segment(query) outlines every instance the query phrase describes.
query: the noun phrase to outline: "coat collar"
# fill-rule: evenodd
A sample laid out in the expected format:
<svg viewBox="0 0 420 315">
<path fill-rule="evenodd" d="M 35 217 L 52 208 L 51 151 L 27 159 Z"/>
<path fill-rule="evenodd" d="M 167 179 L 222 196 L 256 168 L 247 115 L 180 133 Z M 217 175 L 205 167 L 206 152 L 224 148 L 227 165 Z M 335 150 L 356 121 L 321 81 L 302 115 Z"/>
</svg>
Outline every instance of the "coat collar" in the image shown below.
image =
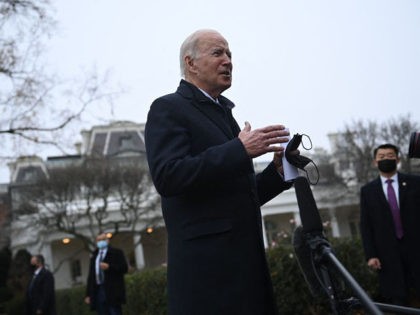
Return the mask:
<svg viewBox="0 0 420 315">
<path fill-rule="evenodd" d="M 187 82 L 186 80 L 182 79 L 177 90 L 177 92 L 187 99 L 196 100 L 200 102 L 206 102 L 211 101 L 208 97 L 203 94 L 196 86 L 191 83 Z M 236 106 L 235 105 L 234 103 L 227 98 L 221 95 L 218 98 L 219 102 L 223 105 L 230 109 L 231 109 Z"/>
<path fill-rule="evenodd" d="M 197 87 L 190 83 L 182 79 L 177 90 L 177 92 L 185 98 L 189 100 L 191 104 L 201 112 L 219 128 L 222 130 L 229 139 L 232 139 L 238 135 L 234 134 L 228 123 L 224 122 L 220 117 L 220 113 L 217 112 L 224 110 L 217 106 L 224 106 L 226 110 L 228 115 L 231 119 L 233 124 L 235 125 L 235 129 L 239 128 L 233 118 L 231 112 L 231 108 L 235 107 L 234 103 L 225 97 L 220 95 L 218 98 L 220 105 L 219 105 L 214 102 L 209 98 L 202 93 Z"/>
</svg>

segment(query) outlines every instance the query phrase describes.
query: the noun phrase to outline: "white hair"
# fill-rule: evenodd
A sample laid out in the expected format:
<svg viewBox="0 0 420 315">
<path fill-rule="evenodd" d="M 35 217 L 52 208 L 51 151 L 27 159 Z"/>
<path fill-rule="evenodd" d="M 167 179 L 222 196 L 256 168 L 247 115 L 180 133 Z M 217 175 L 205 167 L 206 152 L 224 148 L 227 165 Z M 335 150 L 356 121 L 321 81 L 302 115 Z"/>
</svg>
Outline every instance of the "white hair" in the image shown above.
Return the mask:
<svg viewBox="0 0 420 315">
<path fill-rule="evenodd" d="M 186 71 L 185 57 L 188 56 L 192 59 L 194 59 L 198 57 L 198 45 L 201 38 L 203 34 L 213 33 L 220 34 L 216 31 L 211 29 L 202 29 L 196 31 L 187 37 L 182 44 L 180 50 L 180 64 L 181 76 L 185 78 L 185 69 Z"/>
</svg>

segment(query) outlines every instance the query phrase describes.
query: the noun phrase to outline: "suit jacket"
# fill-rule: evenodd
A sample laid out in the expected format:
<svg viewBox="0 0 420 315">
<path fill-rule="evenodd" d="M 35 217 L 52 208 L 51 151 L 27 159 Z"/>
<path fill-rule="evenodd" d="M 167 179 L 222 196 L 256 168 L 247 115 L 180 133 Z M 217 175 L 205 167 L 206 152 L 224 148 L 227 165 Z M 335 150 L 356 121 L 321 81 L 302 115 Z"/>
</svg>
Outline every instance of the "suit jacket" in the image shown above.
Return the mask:
<svg viewBox="0 0 420 315">
<path fill-rule="evenodd" d="M 104 283 L 103 283 L 105 290 L 107 303 L 110 305 L 120 305 L 126 303 L 126 296 L 124 275 L 128 270 L 128 266 L 123 252 L 119 249 L 109 246 L 108 247 L 107 252 L 102 262 L 109 263 L 109 269 L 104 271 Z M 96 294 L 98 286 L 96 282 L 96 272 L 95 270 L 96 258 L 99 252 L 97 248 L 91 257 L 87 282 L 86 296 L 89 296 L 91 301 L 90 305 L 92 310 L 95 310 L 96 298 Z"/>
<path fill-rule="evenodd" d="M 381 262 L 381 269 L 379 272 L 379 281 L 382 294 L 387 297 L 396 297 L 405 296 L 407 285 L 404 281 L 403 268 L 398 257 L 398 241 L 395 235 L 395 228 L 390 208 L 384 193 L 380 179 L 379 177 L 361 188 L 361 230 L 364 249 L 367 260 L 374 257 L 378 257 Z M 420 238 L 420 176 L 398 173 L 400 213 L 404 232 L 404 241 L 413 249 L 409 258 L 413 273 L 414 284 L 420 293 L 420 250 L 418 250 Z"/>
<path fill-rule="evenodd" d="M 52 274 L 48 269 L 42 268 L 38 274 L 32 279 L 28 286 L 26 297 L 26 315 L 35 315 L 37 310 L 42 310 L 43 314 L 48 315 L 55 315 L 56 313 L 55 297 L 54 278 Z"/>
<path fill-rule="evenodd" d="M 182 80 L 176 92 L 156 99 L 151 106 L 145 128 L 145 140 L 148 162 L 153 181 L 162 198 L 162 210 L 168 234 L 168 310 L 170 315 L 241 314 L 276 314 L 271 283 L 265 256 L 262 234 L 260 206 L 292 185 L 284 182 L 272 163 L 260 174 L 255 176 L 253 165 L 241 141 L 237 137 L 240 129 L 233 117 L 230 109 L 234 104 L 221 95 L 218 99 L 222 106 L 217 105 L 192 84 Z"/>
</svg>

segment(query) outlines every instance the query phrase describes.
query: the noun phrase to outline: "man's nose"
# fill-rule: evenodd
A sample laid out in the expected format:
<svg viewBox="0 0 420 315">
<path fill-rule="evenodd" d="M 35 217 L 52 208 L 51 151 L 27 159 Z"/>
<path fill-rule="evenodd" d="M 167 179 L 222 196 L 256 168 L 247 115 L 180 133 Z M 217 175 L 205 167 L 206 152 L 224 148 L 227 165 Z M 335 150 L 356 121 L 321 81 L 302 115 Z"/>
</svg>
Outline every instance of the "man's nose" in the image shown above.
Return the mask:
<svg viewBox="0 0 420 315">
<path fill-rule="evenodd" d="M 223 64 L 230 64 L 232 63 L 231 56 L 225 53 L 223 56 L 224 58 L 223 62 L 225 63 Z"/>
</svg>

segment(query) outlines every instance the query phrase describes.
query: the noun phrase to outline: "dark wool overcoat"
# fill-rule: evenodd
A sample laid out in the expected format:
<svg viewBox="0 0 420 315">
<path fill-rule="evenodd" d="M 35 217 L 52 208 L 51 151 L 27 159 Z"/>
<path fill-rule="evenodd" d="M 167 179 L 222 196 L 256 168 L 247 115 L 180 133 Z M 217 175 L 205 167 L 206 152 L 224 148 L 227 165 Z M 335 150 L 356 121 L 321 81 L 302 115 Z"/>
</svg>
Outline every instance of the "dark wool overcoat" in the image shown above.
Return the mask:
<svg viewBox="0 0 420 315">
<path fill-rule="evenodd" d="M 192 84 L 182 80 L 176 92 L 162 97 L 154 101 L 149 112 L 145 130 L 146 151 L 151 174 L 156 188 L 162 198 L 162 210 L 168 234 L 168 311 L 170 315 L 236 315 L 253 315 L 276 314 L 270 277 L 265 255 L 262 233 L 260 206 L 292 185 L 283 181 L 272 163 L 260 174 L 255 175 L 252 162 L 238 137 L 240 128 L 232 116 L 231 110 L 233 103 L 223 96 L 219 97 L 220 106 L 211 100 Z"/>
<path fill-rule="evenodd" d="M 49 315 L 56 315 L 56 309 L 55 290 L 54 279 L 53 275 L 48 269 L 42 268 L 38 274 L 31 281 L 28 286 L 26 294 L 26 315 L 35 315 L 38 310 L 42 310 L 42 314 Z"/>
<path fill-rule="evenodd" d="M 381 268 L 379 271 L 379 283 L 382 294 L 386 297 L 394 297 L 398 298 L 406 295 L 406 289 L 407 285 L 404 280 L 403 267 L 399 258 L 398 249 L 398 243 L 390 207 L 385 196 L 380 178 L 379 177 L 361 188 L 361 230 L 364 249 L 367 260 L 374 257 L 379 258 L 381 262 Z M 413 273 L 412 276 L 413 284 L 420 294 L 420 252 L 419 248 L 420 236 L 420 176 L 398 173 L 400 213 L 404 232 L 404 241 L 411 250 L 409 256 L 409 264 Z"/>
<path fill-rule="evenodd" d="M 104 286 L 107 304 L 114 306 L 124 304 L 126 301 L 126 292 L 124 279 L 124 275 L 128 270 L 128 266 L 123 251 L 114 247 L 108 246 L 107 253 L 102 261 L 109 264 L 109 269 L 104 271 Z M 96 273 L 95 268 L 96 258 L 99 252 L 96 248 L 90 260 L 89 271 L 87 279 L 86 296 L 89 296 L 91 301 L 90 306 L 92 310 L 95 310 L 96 299 L 96 295 L 98 287 L 96 283 Z"/>
</svg>

